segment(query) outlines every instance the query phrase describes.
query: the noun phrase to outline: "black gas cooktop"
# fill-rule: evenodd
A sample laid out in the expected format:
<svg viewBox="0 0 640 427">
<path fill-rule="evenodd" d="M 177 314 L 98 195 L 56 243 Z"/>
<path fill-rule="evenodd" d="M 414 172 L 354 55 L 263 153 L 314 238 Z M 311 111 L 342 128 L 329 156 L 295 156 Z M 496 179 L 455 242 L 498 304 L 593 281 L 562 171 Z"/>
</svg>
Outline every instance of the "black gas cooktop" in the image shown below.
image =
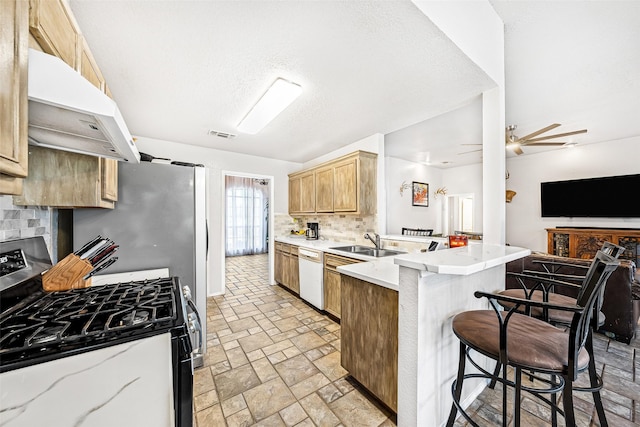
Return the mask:
<svg viewBox="0 0 640 427">
<path fill-rule="evenodd" d="M 175 325 L 177 319 L 182 317 L 180 312 L 179 285 L 176 278 L 162 278 L 158 279 L 124 283 L 48 293 L 40 292 L 20 301 L 11 307 L 3 306 L 0 318 L 0 367 L 23 360 L 39 358 L 108 343 L 114 340 L 122 341 L 131 338 L 162 332 Z"/>
</svg>

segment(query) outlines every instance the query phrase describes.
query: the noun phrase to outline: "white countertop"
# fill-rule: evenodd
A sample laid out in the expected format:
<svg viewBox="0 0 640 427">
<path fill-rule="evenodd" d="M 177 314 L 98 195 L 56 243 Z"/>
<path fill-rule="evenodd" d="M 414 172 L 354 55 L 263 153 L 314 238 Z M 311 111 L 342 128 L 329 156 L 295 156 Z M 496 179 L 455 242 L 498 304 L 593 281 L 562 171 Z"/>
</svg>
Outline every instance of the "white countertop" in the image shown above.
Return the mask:
<svg viewBox="0 0 640 427">
<path fill-rule="evenodd" d="M 292 237 L 276 237 L 274 241 L 294 245 L 305 248 L 318 250 L 324 252 L 364 261 L 378 261 L 380 258 L 348 252 L 332 249 L 332 247 L 349 246 L 355 243 L 341 242 L 320 239 L 316 240 L 306 240 L 303 236 L 302 238 Z M 374 246 L 370 245 L 373 250 Z M 387 258 L 394 258 L 392 257 L 384 257 Z"/>
<path fill-rule="evenodd" d="M 338 267 L 340 273 L 398 291 L 399 287 L 399 266 L 408 267 L 425 272 L 458 275 L 469 275 L 528 255 L 532 252 L 528 249 L 513 246 L 485 244 L 480 241 L 468 246 L 431 252 L 417 252 L 379 258 L 336 250 L 329 248 L 339 246 L 347 246 L 349 243 L 326 240 L 307 240 L 303 238 L 280 237 L 275 239 L 277 241 L 361 260 L 366 262 L 347 265 Z"/>
<path fill-rule="evenodd" d="M 532 252 L 528 249 L 513 246 L 484 244 L 478 244 L 456 248 L 424 253 L 399 255 L 394 258 L 395 264 L 423 271 L 442 274 L 469 275 L 529 255 Z"/>
<path fill-rule="evenodd" d="M 399 290 L 399 266 L 394 263 L 394 257 L 379 258 L 375 261 L 347 265 L 336 267 L 339 272 L 352 277 L 397 291 Z"/>
</svg>

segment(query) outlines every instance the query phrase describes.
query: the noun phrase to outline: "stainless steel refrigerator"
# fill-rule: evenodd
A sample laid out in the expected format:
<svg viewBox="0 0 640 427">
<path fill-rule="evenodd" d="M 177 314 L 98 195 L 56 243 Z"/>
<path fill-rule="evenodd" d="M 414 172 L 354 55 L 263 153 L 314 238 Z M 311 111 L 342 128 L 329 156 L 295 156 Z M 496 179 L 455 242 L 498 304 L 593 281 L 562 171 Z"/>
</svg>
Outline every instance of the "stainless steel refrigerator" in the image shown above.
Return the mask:
<svg viewBox="0 0 640 427">
<path fill-rule="evenodd" d="M 146 162 L 135 164 L 120 162 L 118 174 L 118 200 L 114 209 L 75 209 L 73 217 L 73 239 L 74 251 L 99 234 L 110 238 L 120 247 L 114 255 L 118 257 L 117 261 L 102 274 L 119 273 L 168 267 L 170 275 L 179 277 L 181 284 L 189 286 L 201 319 L 203 334 L 202 354 L 204 355 L 206 343 L 207 252 L 208 248 L 206 212 L 205 168 Z"/>
</svg>

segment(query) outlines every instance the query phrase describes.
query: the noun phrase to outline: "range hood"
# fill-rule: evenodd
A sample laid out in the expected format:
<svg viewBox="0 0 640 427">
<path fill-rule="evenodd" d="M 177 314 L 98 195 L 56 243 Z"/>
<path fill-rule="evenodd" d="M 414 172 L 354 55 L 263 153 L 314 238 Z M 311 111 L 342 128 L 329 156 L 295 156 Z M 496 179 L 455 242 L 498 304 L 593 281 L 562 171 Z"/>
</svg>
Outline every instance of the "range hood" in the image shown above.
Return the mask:
<svg viewBox="0 0 640 427">
<path fill-rule="evenodd" d="M 30 144 L 56 149 L 138 163 L 140 159 L 140 155 L 115 102 L 59 58 L 29 48 L 28 73 L 28 139 Z"/>
</svg>

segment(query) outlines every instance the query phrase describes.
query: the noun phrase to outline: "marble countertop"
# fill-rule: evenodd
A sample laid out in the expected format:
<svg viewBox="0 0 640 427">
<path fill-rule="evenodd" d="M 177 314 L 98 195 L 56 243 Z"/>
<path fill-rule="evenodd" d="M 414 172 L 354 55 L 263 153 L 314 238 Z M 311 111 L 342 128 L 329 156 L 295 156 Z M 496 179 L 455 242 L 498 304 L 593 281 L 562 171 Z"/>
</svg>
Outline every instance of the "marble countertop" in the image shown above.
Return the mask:
<svg viewBox="0 0 640 427">
<path fill-rule="evenodd" d="M 399 290 L 399 266 L 394 263 L 394 257 L 387 257 L 383 258 L 379 258 L 375 261 L 362 263 L 353 264 L 337 267 L 337 270 L 341 273 L 364 281 L 373 283 L 383 287 L 397 291 Z"/>
<path fill-rule="evenodd" d="M 415 252 L 380 258 L 340 251 L 330 248 L 338 246 L 345 246 L 349 243 L 326 240 L 307 240 L 303 238 L 279 237 L 275 241 L 286 243 L 361 260 L 366 262 L 347 265 L 338 267 L 340 273 L 395 290 L 399 290 L 399 267 L 403 266 L 429 273 L 461 275 L 469 275 L 528 255 L 532 252 L 528 249 L 513 246 L 485 244 L 480 241 L 465 247 L 439 250 L 432 252 Z"/>
<path fill-rule="evenodd" d="M 376 257 L 364 255 L 332 249 L 332 247 L 348 246 L 354 243 L 340 242 L 320 239 L 316 240 L 306 240 L 305 238 L 291 237 L 276 237 L 274 241 L 279 242 L 286 243 L 304 248 L 313 249 L 324 252 L 364 261 L 376 261 L 382 259 Z M 389 259 L 393 257 L 385 257 Z M 370 245 L 373 250 L 373 245 Z"/>
<path fill-rule="evenodd" d="M 480 244 L 425 253 L 400 255 L 395 257 L 394 262 L 398 265 L 432 273 L 460 275 L 468 275 L 527 256 L 532 252 L 528 249 L 519 247 L 493 244 Z"/>
</svg>

